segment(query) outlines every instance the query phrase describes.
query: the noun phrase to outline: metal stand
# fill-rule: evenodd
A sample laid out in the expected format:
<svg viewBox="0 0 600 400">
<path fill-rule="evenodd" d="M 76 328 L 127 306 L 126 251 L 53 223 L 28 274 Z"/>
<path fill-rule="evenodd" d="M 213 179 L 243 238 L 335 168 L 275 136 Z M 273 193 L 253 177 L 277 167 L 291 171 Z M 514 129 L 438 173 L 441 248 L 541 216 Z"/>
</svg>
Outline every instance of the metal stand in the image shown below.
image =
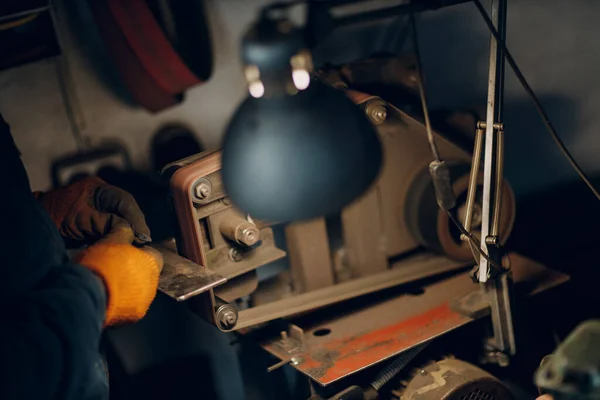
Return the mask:
<svg viewBox="0 0 600 400">
<path fill-rule="evenodd" d="M 492 35 L 490 45 L 490 58 L 488 96 L 486 122 L 478 122 L 476 133 L 469 190 L 467 196 L 467 214 L 464 225 L 466 230 L 470 231 L 473 205 L 475 200 L 480 163 L 483 156 L 482 226 L 481 224 L 481 250 L 488 255 L 496 266 L 502 266 L 502 255 L 499 232 L 503 179 L 504 128 L 501 122 L 504 88 L 504 52 L 497 44 L 496 39 Z M 512 313 L 512 277 L 510 271 L 494 267 L 485 257 L 481 256 L 476 277 L 481 287 L 482 292 L 490 305 L 494 335 L 488 343 L 488 361 L 507 366 L 510 356 L 515 354 L 516 349 Z M 494 26 L 499 32 L 500 37 L 504 42 L 506 29 L 506 0 L 492 0 L 492 19 Z"/>
</svg>

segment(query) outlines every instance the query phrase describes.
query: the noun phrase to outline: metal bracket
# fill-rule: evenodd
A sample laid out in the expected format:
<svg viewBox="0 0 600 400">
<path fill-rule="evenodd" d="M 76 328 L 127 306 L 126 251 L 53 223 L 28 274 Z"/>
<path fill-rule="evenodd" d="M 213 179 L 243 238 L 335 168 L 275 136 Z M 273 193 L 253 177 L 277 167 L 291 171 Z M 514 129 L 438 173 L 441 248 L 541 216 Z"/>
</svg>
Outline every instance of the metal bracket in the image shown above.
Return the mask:
<svg viewBox="0 0 600 400">
<path fill-rule="evenodd" d="M 271 372 L 288 364 L 295 366 L 299 366 L 305 360 L 297 354 L 304 352 L 305 348 L 304 330 L 296 325 L 290 323 L 288 331 L 281 331 L 281 338 L 276 346 L 284 352 L 290 355 L 288 357 L 268 368 L 266 372 Z"/>
</svg>

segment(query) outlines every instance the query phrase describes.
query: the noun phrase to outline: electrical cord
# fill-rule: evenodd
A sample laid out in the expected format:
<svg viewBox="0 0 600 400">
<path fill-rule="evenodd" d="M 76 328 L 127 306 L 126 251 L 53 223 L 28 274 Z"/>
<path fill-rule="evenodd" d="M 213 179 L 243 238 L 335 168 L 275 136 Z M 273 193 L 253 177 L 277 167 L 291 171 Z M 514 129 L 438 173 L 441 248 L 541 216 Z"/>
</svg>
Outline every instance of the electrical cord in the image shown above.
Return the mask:
<svg viewBox="0 0 600 400">
<path fill-rule="evenodd" d="M 456 225 L 459 230 L 461 234 L 465 235 L 468 239 L 470 243 L 472 251 L 475 251 L 482 257 L 491 265 L 501 271 L 510 271 L 510 266 L 506 267 L 494 261 L 486 252 L 481 249 L 481 244 L 479 240 L 466 230 L 460 221 L 456 217 L 451 210 L 447 210 L 447 213 L 451 221 Z M 503 256 L 507 256 L 504 253 Z"/>
<path fill-rule="evenodd" d="M 426 96 L 424 88 L 421 64 L 420 48 L 418 42 L 418 34 L 415 17 L 413 12 L 411 12 L 410 17 L 412 29 L 413 49 L 415 53 L 416 63 L 417 81 L 421 104 L 423 111 L 427 135 L 430 148 L 435 161 L 439 162 L 441 161 L 439 153 L 431 127 L 428 110 Z"/>
<path fill-rule="evenodd" d="M 504 54 L 506 60 L 515 74 L 520 83 L 533 102 L 536 109 L 552 138 L 565 158 L 596 197 L 600 200 L 600 194 L 592 184 L 587 176 L 570 153 L 560 138 L 550 119 L 533 90 L 527 81 L 507 48 L 505 43 L 499 35 L 493 23 L 479 0 L 473 0 L 476 6 L 494 38 Z"/>
</svg>

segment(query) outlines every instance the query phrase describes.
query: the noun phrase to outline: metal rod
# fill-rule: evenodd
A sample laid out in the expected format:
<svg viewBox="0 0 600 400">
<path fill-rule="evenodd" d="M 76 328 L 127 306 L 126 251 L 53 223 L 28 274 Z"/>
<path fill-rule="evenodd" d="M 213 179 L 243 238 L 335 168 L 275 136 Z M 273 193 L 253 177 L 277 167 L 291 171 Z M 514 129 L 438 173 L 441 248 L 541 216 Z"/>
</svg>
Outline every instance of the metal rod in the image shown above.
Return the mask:
<svg viewBox="0 0 600 400">
<path fill-rule="evenodd" d="M 285 359 L 267 368 L 267 372 L 271 372 L 276 370 L 286 365 L 291 363 L 291 357 L 286 359 Z"/>
<path fill-rule="evenodd" d="M 507 48 L 505 42 L 499 33 L 479 0 L 474 0 L 475 4 L 492 34 L 502 49 L 504 53 L 506 60 L 522 86 L 533 102 L 536 109 L 552 138 L 554 140 L 562 154 L 596 197 L 600 200 L 600 193 L 595 188 L 585 173 L 569 152 L 562 141 L 535 93 L 523 75 L 511 54 Z"/>
<path fill-rule="evenodd" d="M 473 208 L 475 200 L 475 196 L 477 191 L 480 163 L 481 165 L 481 157 L 483 141 L 483 130 L 479 122 L 475 134 L 475 141 L 470 174 L 466 206 L 466 214 L 464 223 L 464 227 L 467 232 L 470 232 L 471 228 Z M 461 239 L 466 242 L 469 238 L 461 234 Z"/>
<path fill-rule="evenodd" d="M 496 80 L 495 103 L 495 122 L 499 122 L 503 121 L 505 73 L 505 56 L 503 47 L 499 45 L 495 37 L 493 39 L 496 43 L 497 58 L 496 61 Z M 498 0 L 498 35 L 503 43 L 506 39 L 506 27 L 507 5 L 507 0 Z"/>
<path fill-rule="evenodd" d="M 504 149 L 502 120 L 503 120 L 504 85 L 505 77 L 505 56 L 503 48 L 498 45 L 495 36 L 493 39 L 496 43 L 497 58 L 496 62 L 497 68 L 496 74 L 495 109 L 495 122 L 500 124 L 494 124 L 496 144 L 496 150 L 495 167 L 496 171 L 495 182 L 495 196 L 493 206 L 493 214 L 489 238 L 492 239 L 487 243 L 488 237 L 485 238 L 487 244 L 499 245 L 499 223 L 501 207 L 503 182 L 503 165 Z M 498 31 L 500 39 L 504 42 L 506 39 L 506 24 L 507 4 L 506 0 L 498 1 L 498 21 L 497 25 L 502 28 Z"/>
<path fill-rule="evenodd" d="M 503 97 L 497 95 L 497 91 L 502 91 L 504 87 L 498 86 L 499 80 L 498 69 L 503 65 L 497 60 L 502 57 L 503 53 L 499 53 L 496 39 L 492 36 L 490 39 L 490 49 L 486 122 L 485 132 L 483 181 L 482 200 L 481 249 L 492 257 L 495 257 L 489 252 L 486 240 L 490 233 L 492 218 L 492 191 L 494 187 L 493 181 L 495 176 L 494 163 L 495 151 L 494 124 L 496 120 L 497 106 L 496 100 Z M 504 31 L 505 27 L 505 18 L 499 14 L 505 7 L 501 5 L 505 0 L 492 0 L 492 19 L 495 26 L 497 26 L 499 31 Z M 484 257 L 480 257 L 478 282 L 486 283 L 490 275 L 490 265 Z M 497 256 L 494 260 L 499 261 Z M 500 79 L 500 83 L 504 82 Z"/>
<path fill-rule="evenodd" d="M 496 184 L 494 206 L 493 218 L 491 226 L 491 233 L 490 235 L 494 241 L 492 244 L 498 245 L 500 240 L 499 237 L 499 230 L 502 201 L 503 184 L 504 144 L 504 132 L 501 125 L 496 131 Z"/>
<path fill-rule="evenodd" d="M 490 67 L 488 81 L 488 104 L 486 122 L 484 157 L 484 173 L 482 209 L 481 245 L 482 252 L 486 252 L 495 264 L 501 264 L 501 253 L 496 247 L 488 248 L 488 239 L 493 233 L 495 218 L 500 206 L 498 184 L 502 185 L 503 151 L 503 142 L 495 137 L 495 132 L 501 125 L 495 124 L 502 112 L 504 75 L 503 74 L 505 50 L 498 47 L 498 40 L 505 38 L 506 22 L 506 0 L 491 0 L 491 22 L 494 28 L 499 32 L 497 36 L 491 34 L 490 43 Z M 491 340 L 491 359 L 499 365 L 508 365 L 507 355 L 513 355 L 516 351 L 511 301 L 512 281 L 509 271 L 494 276 L 490 274 L 490 264 L 486 258 L 481 257 L 479 266 L 478 277 L 482 289 L 490 303 L 491 315 L 494 336 Z M 492 192 L 495 188 L 495 202 L 491 204 Z M 498 205 L 498 210 L 492 209 L 493 205 Z"/>
</svg>

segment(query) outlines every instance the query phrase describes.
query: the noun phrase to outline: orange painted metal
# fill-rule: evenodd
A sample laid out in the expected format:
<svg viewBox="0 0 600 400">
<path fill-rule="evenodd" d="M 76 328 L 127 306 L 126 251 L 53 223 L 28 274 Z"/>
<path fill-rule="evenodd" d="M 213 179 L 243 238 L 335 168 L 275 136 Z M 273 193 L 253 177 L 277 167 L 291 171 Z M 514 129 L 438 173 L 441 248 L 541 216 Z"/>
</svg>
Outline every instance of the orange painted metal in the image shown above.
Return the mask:
<svg viewBox="0 0 600 400">
<path fill-rule="evenodd" d="M 397 296 L 352 307 L 341 313 L 320 320 L 297 322 L 298 329 L 303 332 L 301 336 L 295 335 L 294 343 L 290 343 L 291 332 L 284 338 L 270 338 L 262 343 L 262 347 L 281 360 L 293 357 L 301 361 L 293 367 L 305 374 L 321 385 L 325 386 L 392 357 L 462 326 L 474 320 L 454 310 L 451 305 L 457 299 L 480 289 L 470 280 L 468 273 L 464 272 L 423 286 L 423 293 L 416 295 L 410 292 L 402 292 L 401 287 Z M 523 295 L 533 295 L 563 283 L 570 279 L 567 275 L 549 269 L 527 258 L 511 253 L 512 271 L 517 290 Z"/>
<path fill-rule="evenodd" d="M 324 385 L 329 384 L 347 375 L 358 371 L 388 358 L 393 355 L 415 346 L 472 321 L 472 319 L 461 315 L 451 310 L 449 303 L 445 303 L 424 313 L 390 326 L 354 337 L 340 339 L 327 343 L 326 348 L 330 357 L 316 357 L 312 354 L 307 354 L 301 369 Z"/>
</svg>

